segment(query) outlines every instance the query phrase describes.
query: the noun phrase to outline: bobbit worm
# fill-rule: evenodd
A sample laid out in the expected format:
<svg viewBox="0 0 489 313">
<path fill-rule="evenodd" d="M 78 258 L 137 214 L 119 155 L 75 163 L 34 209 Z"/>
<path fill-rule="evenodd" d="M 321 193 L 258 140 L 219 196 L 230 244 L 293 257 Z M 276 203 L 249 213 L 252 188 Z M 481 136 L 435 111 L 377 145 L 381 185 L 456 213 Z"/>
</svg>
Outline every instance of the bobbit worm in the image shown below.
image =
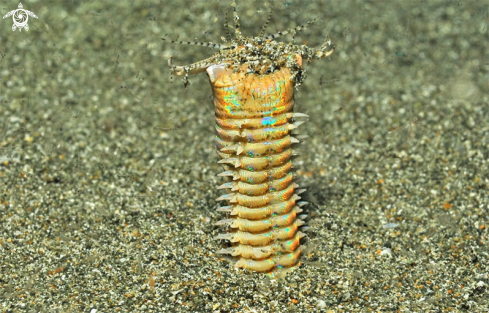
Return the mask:
<svg viewBox="0 0 489 313">
<path fill-rule="evenodd" d="M 218 250 L 217 254 L 229 255 L 235 262 L 235 267 L 275 275 L 280 272 L 300 265 L 301 239 L 304 235 L 300 230 L 305 215 L 300 214 L 307 202 L 300 201 L 303 190 L 293 181 L 292 160 L 295 154 L 293 147 L 300 142 L 294 130 L 305 121 L 308 115 L 294 112 L 294 89 L 302 84 L 305 78 L 303 62 L 330 56 L 335 50 L 330 40 L 325 40 L 321 46 L 315 49 L 306 46 L 274 41 L 277 37 L 290 33 L 294 34 L 311 23 L 268 36 L 263 35 L 265 25 L 257 37 L 244 37 L 241 33 L 238 14 L 234 3 L 235 39 L 224 40 L 224 44 L 187 42 L 176 43 L 202 45 L 218 49 L 218 53 L 207 59 L 185 66 L 173 66 L 171 55 L 168 61 L 172 75 L 183 76 L 184 85 L 188 86 L 188 75 L 206 71 L 212 88 L 216 122 L 216 146 L 224 172 L 217 175 L 225 178 L 226 182 L 217 188 L 229 190 L 216 200 L 226 203 L 216 210 L 227 214 L 227 218 L 216 223 L 226 226 L 227 231 L 214 238 L 229 241 L 228 247 Z"/>
</svg>

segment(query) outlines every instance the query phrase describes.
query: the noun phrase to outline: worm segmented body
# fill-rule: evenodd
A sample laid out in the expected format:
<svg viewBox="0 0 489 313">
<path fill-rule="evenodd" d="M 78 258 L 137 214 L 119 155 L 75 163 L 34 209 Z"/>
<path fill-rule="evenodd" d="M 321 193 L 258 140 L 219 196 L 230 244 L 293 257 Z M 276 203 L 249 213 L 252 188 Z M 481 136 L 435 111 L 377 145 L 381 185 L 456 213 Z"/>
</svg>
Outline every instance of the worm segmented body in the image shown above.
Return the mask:
<svg viewBox="0 0 489 313">
<path fill-rule="evenodd" d="M 227 177 L 227 182 L 217 188 L 230 190 L 216 200 L 228 203 L 217 209 L 230 215 L 216 224 L 228 226 L 229 231 L 215 238 L 230 241 L 230 247 L 217 251 L 218 254 L 228 254 L 236 259 L 235 267 L 259 272 L 274 273 L 281 268 L 289 268 L 299 265 L 301 252 L 300 239 L 304 234 L 298 229 L 304 224 L 301 206 L 307 204 L 298 195 L 303 192 L 293 180 L 292 168 L 293 146 L 300 142 L 293 132 L 307 115 L 293 112 L 294 102 L 294 88 L 300 85 L 306 76 L 301 61 L 332 55 L 334 48 L 328 39 L 319 49 L 273 41 L 280 35 L 301 30 L 303 26 L 267 37 L 244 38 L 239 28 L 239 19 L 235 10 L 234 15 L 236 38 L 225 46 L 211 43 L 202 44 L 220 49 L 217 54 L 205 60 L 186 66 L 173 66 L 169 59 L 172 74 L 184 77 L 184 84 L 188 85 L 188 75 L 206 71 L 212 87 L 216 121 L 216 147 L 225 171 L 217 176 Z"/>
</svg>

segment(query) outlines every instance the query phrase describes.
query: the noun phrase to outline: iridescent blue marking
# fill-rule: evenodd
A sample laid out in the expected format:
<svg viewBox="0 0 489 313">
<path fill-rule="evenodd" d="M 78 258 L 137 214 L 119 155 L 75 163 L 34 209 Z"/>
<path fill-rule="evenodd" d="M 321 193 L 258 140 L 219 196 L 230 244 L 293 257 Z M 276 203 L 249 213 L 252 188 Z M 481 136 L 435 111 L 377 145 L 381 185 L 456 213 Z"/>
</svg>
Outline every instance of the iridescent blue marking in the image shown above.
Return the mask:
<svg viewBox="0 0 489 313">
<path fill-rule="evenodd" d="M 235 87 L 228 87 L 230 88 L 225 88 L 226 93 L 224 93 L 222 97 L 225 103 L 230 104 L 224 107 L 227 112 L 231 114 L 233 114 L 232 109 L 236 108 L 241 106 L 241 103 L 239 101 L 238 95 L 236 94 Z"/>
<path fill-rule="evenodd" d="M 262 125 L 267 126 L 273 126 L 276 122 L 277 120 L 275 118 L 271 117 L 265 117 L 263 118 L 262 119 Z"/>
</svg>

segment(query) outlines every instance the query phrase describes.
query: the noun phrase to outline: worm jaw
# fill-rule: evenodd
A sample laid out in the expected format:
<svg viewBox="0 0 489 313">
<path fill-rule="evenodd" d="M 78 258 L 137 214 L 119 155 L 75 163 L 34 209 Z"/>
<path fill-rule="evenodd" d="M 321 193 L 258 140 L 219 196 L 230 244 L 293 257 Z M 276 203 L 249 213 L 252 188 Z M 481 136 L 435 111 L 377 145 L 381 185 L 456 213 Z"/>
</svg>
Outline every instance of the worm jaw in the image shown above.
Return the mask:
<svg viewBox="0 0 489 313">
<path fill-rule="evenodd" d="M 273 73 L 285 67 L 290 68 L 292 72 L 292 77 L 296 87 L 300 86 L 306 77 L 305 72 L 302 67 L 302 59 L 310 61 L 314 58 L 320 58 L 327 57 L 333 54 L 335 48 L 330 40 L 326 39 L 320 47 L 316 49 L 309 48 L 305 45 L 298 46 L 290 43 L 278 42 L 266 37 L 257 37 L 245 38 L 241 36 L 231 41 L 227 46 L 219 45 L 220 51 L 211 57 L 186 66 L 174 66 L 172 63 L 172 55 L 168 59 L 171 75 L 182 76 L 185 87 L 189 85 L 188 74 L 197 74 L 204 71 L 212 65 L 225 64 L 230 67 L 236 72 L 243 69 L 243 65 L 247 65 L 246 72 L 250 74 L 258 74 L 263 75 Z"/>
</svg>

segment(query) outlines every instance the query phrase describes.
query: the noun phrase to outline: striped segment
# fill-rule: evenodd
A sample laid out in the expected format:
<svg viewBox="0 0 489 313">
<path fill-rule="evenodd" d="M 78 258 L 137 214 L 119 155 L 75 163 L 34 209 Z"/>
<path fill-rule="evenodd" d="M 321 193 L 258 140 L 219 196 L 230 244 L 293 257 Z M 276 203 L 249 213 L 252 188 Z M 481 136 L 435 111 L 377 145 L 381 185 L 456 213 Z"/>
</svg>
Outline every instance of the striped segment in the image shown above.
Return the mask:
<svg viewBox="0 0 489 313">
<path fill-rule="evenodd" d="M 293 182 L 292 163 L 291 159 L 294 154 L 291 146 L 300 142 L 290 133 L 303 122 L 295 122 L 294 117 L 306 115 L 292 112 L 294 104 L 294 83 L 292 71 L 287 66 L 269 74 L 248 73 L 246 64 L 234 72 L 227 64 L 211 65 L 207 70 L 213 91 L 216 120 L 216 147 L 225 171 L 218 175 L 226 178 L 227 182 L 217 188 L 230 190 L 216 200 L 228 203 L 217 210 L 230 214 L 228 218 L 216 224 L 228 226 L 229 232 L 218 235 L 216 239 L 230 240 L 230 247 L 216 252 L 220 254 L 228 254 L 236 258 L 235 266 L 253 271 L 271 273 L 279 269 L 299 266 L 301 253 L 300 238 L 305 235 L 298 230 L 304 223 L 301 218 L 303 202 L 297 202 L 300 198 L 297 184 Z"/>
</svg>

